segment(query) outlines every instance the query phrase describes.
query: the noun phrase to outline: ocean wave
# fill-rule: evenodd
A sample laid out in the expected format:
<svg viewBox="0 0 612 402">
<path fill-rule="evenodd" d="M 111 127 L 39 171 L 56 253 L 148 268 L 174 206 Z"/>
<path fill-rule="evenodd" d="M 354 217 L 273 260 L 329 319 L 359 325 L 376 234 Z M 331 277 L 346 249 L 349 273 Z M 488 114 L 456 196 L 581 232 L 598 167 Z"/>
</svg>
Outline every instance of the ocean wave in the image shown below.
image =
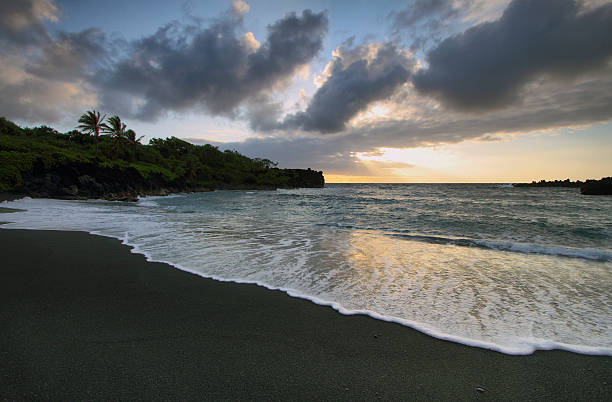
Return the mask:
<svg viewBox="0 0 612 402">
<path fill-rule="evenodd" d="M 526 254 L 540 254 L 573 258 L 578 258 L 606 262 L 612 261 L 612 252 L 593 248 L 576 248 L 553 245 L 549 245 L 492 240 L 446 237 L 414 234 L 394 233 L 388 233 L 389 236 L 408 240 L 428 242 L 427 243 L 453 245 L 467 247 L 477 247 L 502 251 L 515 252 Z"/>
<path fill-rule="evenodd" d="M 526 254 L 539 254 L 591 260 L 606 262 L 612 262 L 612 251 L 593 248 L 577 248 L 564 246 L 532 243 L 525 243 L 487 239 L 486 238 L 476 239 L 460 237 L 425 234 L 420 234 L 409 231 L 405 231 L 383 228 L 356 225 L 340 224 L 333 225 L 323 224 L 318 224 L 318 226 L 329 226 L 342 229 L 353 230 L 359 230 L 383 232 L 388 236 L 413 241 L 419 241 L 433 244 L 448 245 L 452 245 L 466 247 L 476 247 L 501 251 L 516 252 Z"/>
<path fill-rule="evenodd" d="M 279 194 L 300 195 L 319 195 L 325 191 L 329 192 L 333 188 L 305 188 L 285 189 L 279 188 L 275 191 Z"/>
</svg>

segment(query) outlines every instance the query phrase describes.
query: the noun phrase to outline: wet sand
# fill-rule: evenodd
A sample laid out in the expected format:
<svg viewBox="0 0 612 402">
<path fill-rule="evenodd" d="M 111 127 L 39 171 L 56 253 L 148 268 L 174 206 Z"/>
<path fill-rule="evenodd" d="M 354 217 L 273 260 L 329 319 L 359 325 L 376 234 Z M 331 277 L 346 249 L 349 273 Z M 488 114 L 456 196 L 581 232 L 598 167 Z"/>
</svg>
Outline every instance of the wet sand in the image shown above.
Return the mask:
<svg viewBox="0 0 612 402">
<path fill-rule="evenodd" d="M 581 355 L 563 351 L 540 351 L 528 356 L 513 356 L 439 340 L 401 325 L 379 321 L 366 316 L 343 316 L 334 310 L 257 286 L 218 282 L 186 273 L 161 263 L 150 263 L 114 239 L 75 232 L 12 230 L 0 229 L 0 400 L 92 400 L 315 399 L 369 400 L 373 399 L 434 400 L 480 399 L 501 400 L 608 400 L 612 394 L 612 357 Z"/>
</svg>

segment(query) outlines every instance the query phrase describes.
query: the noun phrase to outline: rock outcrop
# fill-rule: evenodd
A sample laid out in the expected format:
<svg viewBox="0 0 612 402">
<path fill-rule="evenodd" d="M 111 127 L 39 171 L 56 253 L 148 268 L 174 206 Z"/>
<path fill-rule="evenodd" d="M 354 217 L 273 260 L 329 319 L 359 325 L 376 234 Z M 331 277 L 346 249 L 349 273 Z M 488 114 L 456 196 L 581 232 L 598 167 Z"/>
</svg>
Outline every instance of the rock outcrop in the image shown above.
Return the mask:
<svg viewBox="0 0 612 402">
<path fill-rule="evenodd" d="M 612 195 L 612 177 L 608 177 L 598 180 L 589 179 L 584 182 L 580 181 L 570 181 L 569 179 L 563 180 L 556 180 L 552 181 L 540 180 L 539 182 L 533 181 L 530 183 L 516 183 L 512 185 L 515 187 L 555 187 L 580 188 L 580 193 L 584 195 Z"/>
<path fill-rule="evenodd" d="M 581 194 L 588 195 L 612 195 L 612 177 L 608 177 L 598 180 L 588 180 L 580 186 L 580 190 Z"/>
<path fill-rule="evenodd" d="M 81 199 L 103 199 L 115 201 L 137 201 L 139 196 L 162 195 L 183 192 L 197 192 L 212 191 L 216 189 L 249 190 L 255 190 L 260 189 L 273 190 L 279 187 L 293 188 L 300 187 L 324 187 L 324 178 L 322 172 L 309 169 L 283 169 L 289 178 L 284 186 L 268 186 L 220 184 L 213 186 L 206 186 L 192 185 L 179 181 L 168 183 L 163 177 L 154 175 L 146 180 L 134 169 L 104 168 L 94 164 L 70 164 L 52 170 L 36 169 L 23 175 L 23 185 L 11 192 L 13 198 L 17 196 L 29 196 L 35 198 Z"/>
</svg>

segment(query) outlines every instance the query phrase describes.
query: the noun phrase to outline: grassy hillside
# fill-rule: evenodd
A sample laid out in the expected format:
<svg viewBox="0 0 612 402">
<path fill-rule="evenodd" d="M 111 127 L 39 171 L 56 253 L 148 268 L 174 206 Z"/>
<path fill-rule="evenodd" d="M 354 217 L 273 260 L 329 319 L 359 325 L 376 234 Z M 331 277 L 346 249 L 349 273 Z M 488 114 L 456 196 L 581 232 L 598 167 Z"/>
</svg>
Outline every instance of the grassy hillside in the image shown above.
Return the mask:
<svg viewBox="0 0 612 402">
<path fill-rule="evenodd" d="M 51 197 L 72 198 L 106 197 L 118 194 L 140 195 L 182 191 L 201 191 L 207 189 L 232 188 L 254 188 L 269 189 L 283 187 L 323 187 L 323 172 L 298 169 L 277 169 L 270 160 L 252 159 L 233 151 L 222 151 L 211 145 L 194 145 L 173 137 L 166 139 L 153 139 L 148 146 L 120 137 L 101 135 L 97 141 L 94 136 L 75 131 L 60 133 L 50 127 L 22 128 L 0 117 L 0 191 Z"/>
</svg>

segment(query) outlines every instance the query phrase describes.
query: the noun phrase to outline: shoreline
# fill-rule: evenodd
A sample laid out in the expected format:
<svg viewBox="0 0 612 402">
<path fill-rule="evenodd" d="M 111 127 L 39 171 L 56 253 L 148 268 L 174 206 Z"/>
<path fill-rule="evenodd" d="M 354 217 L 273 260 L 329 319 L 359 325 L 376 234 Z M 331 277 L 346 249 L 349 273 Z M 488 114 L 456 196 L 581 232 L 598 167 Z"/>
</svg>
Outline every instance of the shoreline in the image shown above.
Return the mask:
<svg viewBox="0 0 612 402">
<path fill-rule="evenodd" d="M 539 351 L 560 350 L 587 355 L 612 357 L 612 349 L 608 347 L 602 347 L 570 344 L 547 340 L 540 340 L 538 344 L 529 343 L 527 347 L 519 349 L 481 340 L 466 338 L 456 335 L 440 331 L 425 324 L 385 315 L 369 310 L 355 310 L 347 309 L 340 303 L 326 300 L 291 289 L 269 285 L 263 282 L 235 279 L 228 279 L 192 270 L 168 261 L 154 259 L 136 245 L 130 243 L 126 239 L 104 234 L 82 231 L 85 233 L 96 236 L 109 237 L 120 241 L 122 245 L 129 247 L 133 253 L 144 256 L 147 262 L 160 263 L 165 264 L 173 268 L 205 279 L 241 285 L 255 285 L 270 291 L 279 291 L 291 297 L 305 300 L 319 306 L 332 308 L 339 314 L 347 316 L 357 315 L 366 316 L 379 321 L 400 325 L 437 339 L 460 344 L 465 346 L 479 348 L 513 356 L 527 356 Z"/>
<path fill-rule="evenodd" d="M 35 226 L 17 226 L 19 227 L 4 228 L 12 230 L 39 230 L 55 232 L 76 231 L 95 236 L 107 237 L 118 241 L 124 246 L 129 248 L 132 253 L 142 255 L 147 262 L 165 264 L 173 268 L 204 279 L 241 285 L 255 285 L 270 291 L 279 291 L 293 298 L 297 298 L 308 301 L 317 305 L 331 308 L 339 314 L 348 316 L 357 315 L 366 316 L 384 322 L 400 325 L 437 339 L 457 343 L 465 346 L 478 348 L 515 356 L 523 356 L 530 355 L 537 351 L 561 350 L 584 355 L 612 357 L 612 348 L 604 346 L 594 346 L 583 344 L 574 344 L 539 338 L 517 338 L 521 340 L 512 344 L 506 344 L 466 337 L 443 331 L 424 323 L 382 314 L 372 310 L 346 308 L 339 302 L 326 300 L 291 288 L 268 284 L 264 282 L 235 278 L 228 278 L 206 273 L 188 268 L 168 260 L 156 259 L 140 248 L 138 244 L 131 243 L 126 236 L 119 236 L 96 231 L 91 231 L 76 229 L 39 228 Z M 25 209 L 8 208 L 0 206 L 0 213 L 25 212 Z M 185 195 L 189 193 L 178 193 L 162 196 L 153 196 L 147 197 L 153 199 Z M 567 257 L 573 257 L 574 253 L 568 254 L 553 254 Z M 584 256 L 581 258 L 599 260 L 591 256 Z M 12 223 L 0 221 L 0 230 L 2 225 Z M 542 252 L 537 252 L 534 254 L 549 254 Z M 606 259 L 602 261 L 608 262 L 612 260 Z"/>
<path fill-rule="evenodd" d="M 197 276 L 162 263 L 149 262 L 116 239 L 77 232 L 0 229 L 3 263 L 0 269 L 0 318 L 2 322 L 0 352 L 4 364 L 0 365 L 1 399 L 201 399 L 205 398 L 362 399 L 605 399 L 611 392 L 612 357 L 582 355 L 560 350 L 539 351 L 527 356 L 514 356 L 437 339 L 407 327 L 361 315 L 343 315 L 330 308 L 255 285 L 221 282 Z"/>
</svg>

